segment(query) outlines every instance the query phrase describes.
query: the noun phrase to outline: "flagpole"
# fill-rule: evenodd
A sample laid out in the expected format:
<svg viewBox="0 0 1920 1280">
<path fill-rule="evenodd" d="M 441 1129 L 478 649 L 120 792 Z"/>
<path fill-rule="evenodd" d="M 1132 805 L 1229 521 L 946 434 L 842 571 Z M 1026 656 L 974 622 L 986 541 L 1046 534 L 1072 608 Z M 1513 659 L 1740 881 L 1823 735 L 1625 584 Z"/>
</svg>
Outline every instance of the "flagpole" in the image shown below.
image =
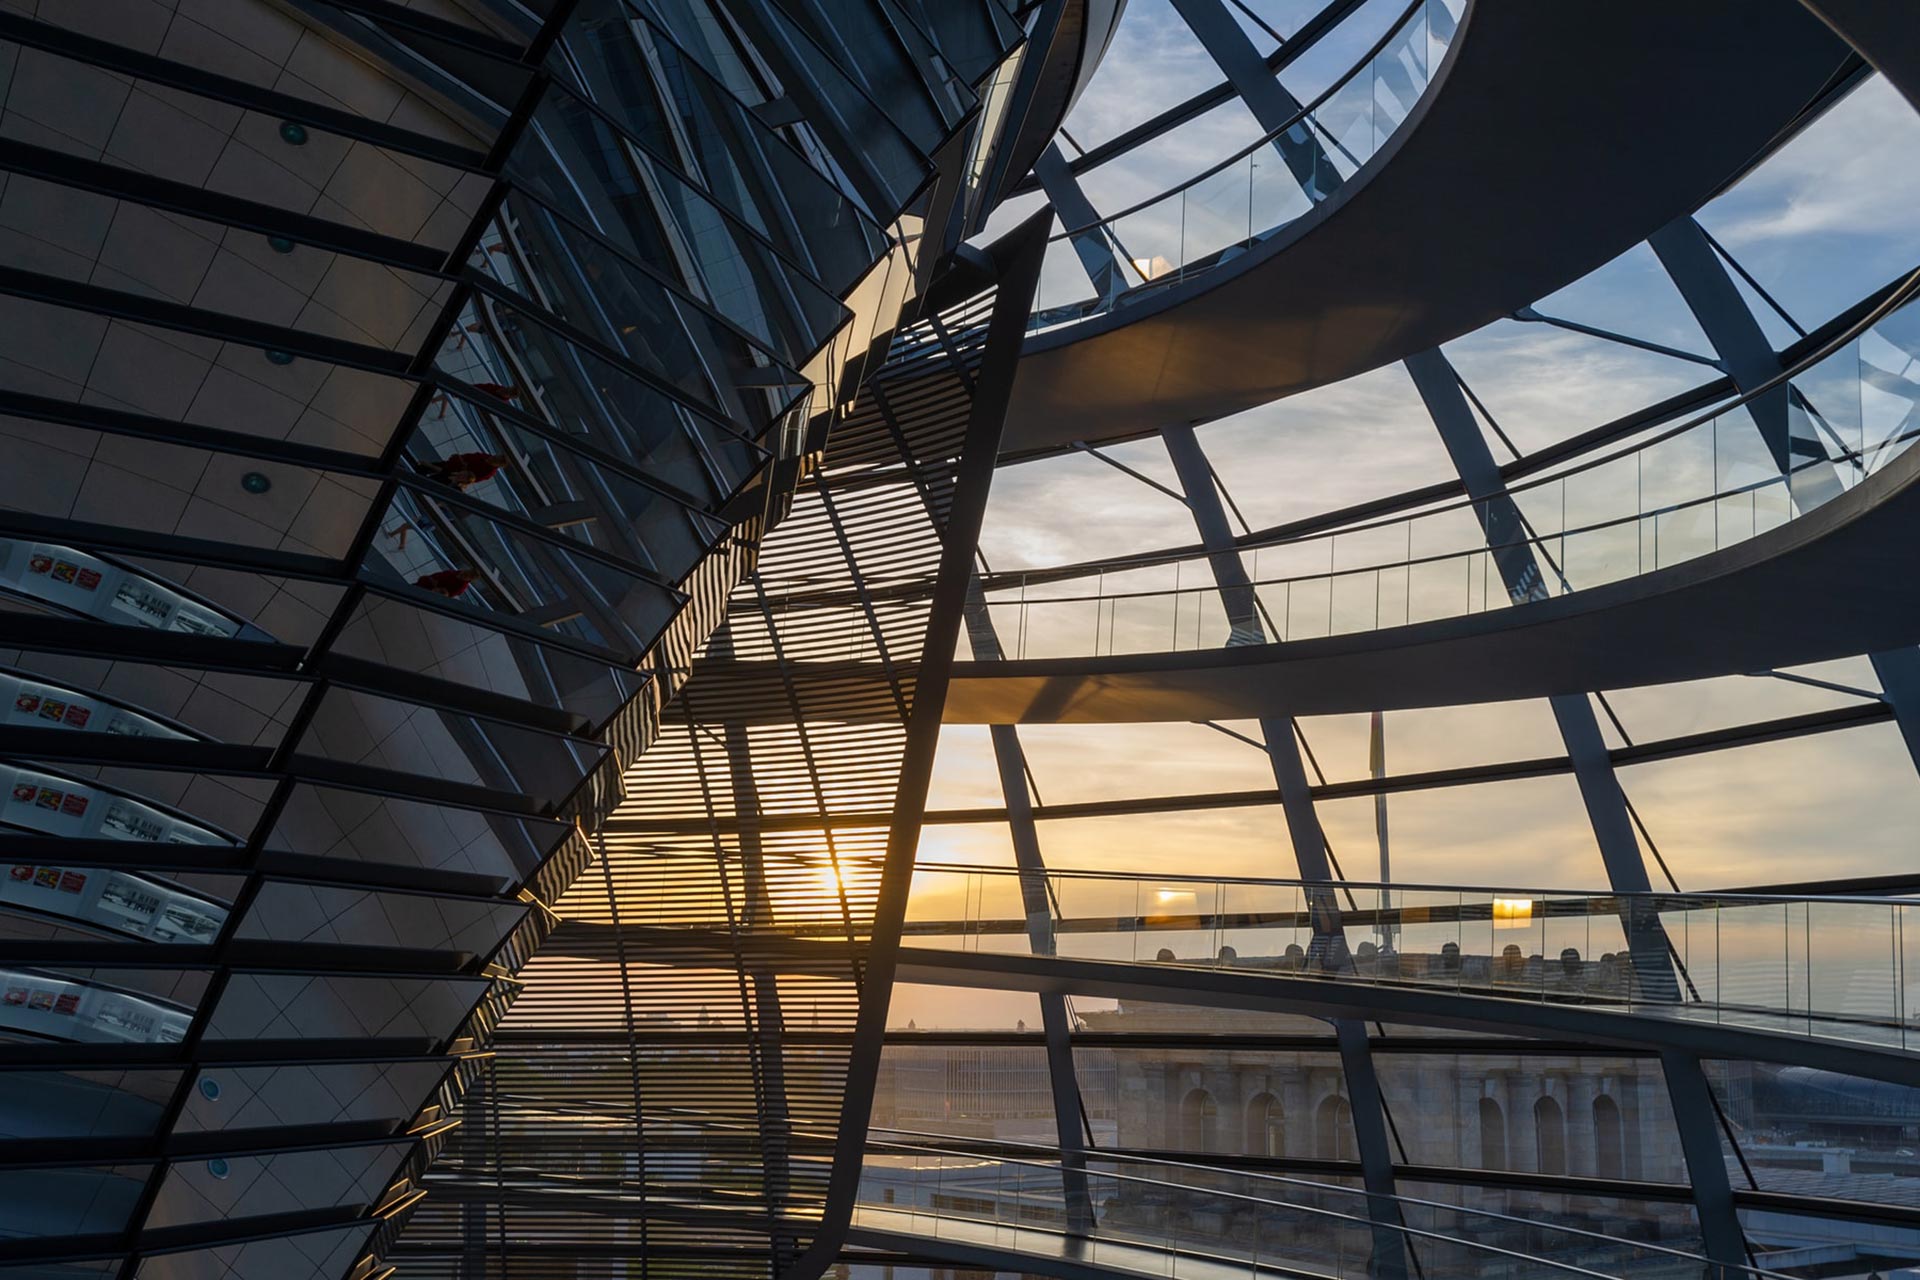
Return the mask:
<svg viewBox="0 0 1920 1280">
<path fill-rule="evenodd" d="M 1391 883 L 1388 829 L 1387 800 L 1384 790 L 1376 793 L 1374 801 L 1374 814 L 1379 856 L 1378 880 L 1382 887 L 1379 894 L 1379 918 L 1377 929 L 1382 949 L 1394 948 L 1396 931 L 1387 918 L 1391 908 L 1391 892 L 1386 886 Z M 1371 777 L 1378 782 L 1385 777 L 1384 719 L 1383 711 L 1373 711 L 1370 720 L 1369 764 Z"/>
</svg>

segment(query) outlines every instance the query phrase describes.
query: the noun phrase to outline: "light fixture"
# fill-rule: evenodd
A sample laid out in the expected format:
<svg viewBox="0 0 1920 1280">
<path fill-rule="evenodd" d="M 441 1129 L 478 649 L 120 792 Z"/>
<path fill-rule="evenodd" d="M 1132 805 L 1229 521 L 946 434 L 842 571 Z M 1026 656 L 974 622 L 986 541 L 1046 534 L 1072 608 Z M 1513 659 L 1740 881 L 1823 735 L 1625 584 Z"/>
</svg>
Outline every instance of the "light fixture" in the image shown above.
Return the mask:
<svg viewBox="0 0 1920 1280">
<path fill-rule="evenodd" d="M 249 494 L 264 494 L 272 489 L 272 479 L 264 473 L 259 471 L 248 471 L 241 476 L 240 485 Z"/>
<path fill-rule="evenodd" d="M 1196 894 L 1191 890 L 1161 889 L 1155 892 L 1152 905 L 1146 916 L 1148 920 L 1159 922 L 1198 917 L 1199 908 Z"/>
<path fill-rule="evenodd" d="M 1533 900 L 1524 898 L 1493 898 L 1492 903 L 1492 917 L 1497 927 L 1523 927 L 1533 916 Z"/>
<path fill-rule="evenodd" d="M 305 146 L 309 139 L 308 129 L 298 123 L 290 120 L 286 120 L 281 122 L 278 128 L 278 134 L 282 141 L 291 146 Z"/>
</svg>

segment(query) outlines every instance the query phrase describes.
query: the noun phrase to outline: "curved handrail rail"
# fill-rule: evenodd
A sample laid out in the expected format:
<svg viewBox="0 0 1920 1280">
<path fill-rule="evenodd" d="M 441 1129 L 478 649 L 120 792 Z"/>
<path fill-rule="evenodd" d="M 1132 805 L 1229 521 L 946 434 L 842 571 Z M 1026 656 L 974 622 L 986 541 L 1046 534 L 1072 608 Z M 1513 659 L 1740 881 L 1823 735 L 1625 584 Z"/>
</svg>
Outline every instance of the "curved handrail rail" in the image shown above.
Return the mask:
<svg viewBox="0 0 1920 1280">
<path fill-rule="evenodd" d="M 1909 1009 L 1901 956 L 1909 915 L 1920 921 L 1920 897 L 1771 895 L 1762 893 L 1605 892 L 1087 872 L 928 864 L 923 870 L 936 881 L 915 886 L 923 904 L 960 892 L 966 903 L 957 919 L 910 919 L 907 930 L 937 951 L 980 949 L 980 938 L 1027 936 L 1034 926 L 1021 906 L 1036 879 L 1046 901 L 1046 954 L 1089 961 L 1186 966 L 1554 1002 L 1593 1003 L 1869 1043 L 1904 1052 L 1914 1045 L 1920 1010 Z M 1153 933 L 1201 940 L 1199 952 L 1180 957 L 1168 945 L 1149 957 Z M 1804 954 L 1785 968 L 1782 929 L 1802 942 Z M 1348 928 L 1376 930 L 1379 940 L 1348 941 Z M 1238 955 L 1249 944 L 1268 948 L 1258 955 Z"/>
<path fill-rule="evenodd" d="M 1069 171 L 1078 176 L 1123 158 L 1236 96 L 1231 80 L 1223 78 L 1206 88 L 1070 158 Z M 1277 75 L 1331 34 L 1363 0 L 1330 0 L 1265 59 L 1271 74 Z M 1042 188 L 1037 178 L 1030 175 L 1014 186 L 1012 195 L 1030 194 Z"/>
<path fill-rule="evenodd" d="M 1787 386 L 1920 297 L 1920 270 L 1917 266 L 1900 279 L 1879 302 L 1810 351 L 1756 387 L 1643 438 L 1595 456 L 1577 455 L 1575 459 L 1556 459 L 1572 464 L 1526 480 L 1505 489 L 1511 498 L 1634 455 L 1751 404 Z M 1052 582 L 1207 558 L 1206 551 L 1189 550 L 1172 553 L 1152 553 L 1054 569 L 1016 570 L 981 575 L 982 590 L 994 590 L 997 582 L 1018 577 L 1021 573 L 1046 574 Z M 1238 552 L 1304 544 L 1333 536 L 1371 531 L 1415 519 L 1474 509 L 1486 501 L 1468 498 L 1421 510 L 1392 509 L 1369 521 L 1236 546 Z M 1610 440 L 1595 445 L 1600 450 L 1615 442 Z"/>
<path fill-rule="evenodd" d="M 1052 879 L 1105 880 L 1156 885 L 1193 884 L 1293 888 L 1312 890 L 1466 893 L 1505 897 L 1526 896 L 1538 903 L 1591 902 L 1700 903 L 1729 902 L 1745 905 L 1818 904 L 1920 908 L 1920 895 L 1830 895 L 1771 894 L 1748 891 L 1728 892 L 1684 892 L 1649 890 L 1568 890 L 1515 885 L 1439 884 L 1406 881 L 1384 882 L 1344 879 L 1328 881 L 1290 878 L 1047 868 L 1028 872 L 1015 867 L 917 861 L 914 872 L 933 872 L 1018 878 L 1036 876 Z M 843 876 L 851 873 L 854 862 L 842 857 Z M 866 864 L 876 876 L 882 865 L 876 860 Z"/>
<path fill-rule="evenodd" d="M 1604 1277 L 1614 1274 L 1436 1231 L 1289 1200 L 1271 1200 L 1241 1192 L 1207 1188 L 1209 1198 L 1248 1205 L 1274 1208 L 1372 1232 L 1384 1229 L 1404 1241 L 1421 1240 L 1485 1256 L 1532 1264 L 1570 1275 Z M 1702 1269 L 1705 1276 L 1758 1276 L 1764 1280 L 1788 1280 L 1784 1275 L 1742 1265 L 1722 1264 L 1702 1256 L 1619 1237 L 1612 1237 L 1546 1224 L 1395 1195 L 1384 1196 L 1322 1183 L 1275 1178 L 1314 1193 L 1354 1196 L 1371 1201 L 1384 1200 L 1396 1208 L 1415 1205 L 1465 1217 L 1485 1216 L 1498 1221 L 1575 1235 L 1585 1241 L 1646 1252 Z M 941 1146 L 868 1140 L 867 1151 L 968 1159 L 1059 1173 L 1065 1171 L 1061 1161 L 1020 1158 Z M 1242 1176 L 1240 1171 L 1090 1152 L 1089 1159 L 1155 1165 L 1208 1175 Z M 1169 1180 L 1102 1170 L 1088 1173 L 1088 1177 L 1160 1188 L 1193 1189 Z M 1183 1246 L 1173 1252 L 1260 1270 L 1260 1260 Z M 1084 1236 L 1091 1233 L 1057 1230 L 1022 1222 L 1022 1229 L 1063 1236 Z M 881 1206 L 908 1214 L 920 1212 L 917 1206 Z"/>
<path fill-rule="evenodd" d="M 1463 549 L 1274 578 L 1249 579 L 1248 588 L 1287 586 L 1489 555 L 1515 547 L 1543 548 L 1557 540 L 1623 527 L 1788 484 L 1793 476 L 1828 462 L 1823 461 L 1805 464 L 1782 476 L 1766 479 L 1608 520 L 1568 527 L 1549 534 L 1537 534 Z M 1049 595 L 1024 602 L 1033 606 L 1197 595 L 1210 596 L 1218 593 L 1218 586 L 1207 584 L 1170 588 L 1148 588 L 1077 595 Z M 1358 526 L 1316 538 L 1312 541 L 1395 526 L 1395 522 L 1381 525 Z M 1897 438 L 1904 443 L 1920 437 L 1920 427 Z M 982 585 L 985 592 L 1010 589 L 1010 584 Z M 1193 560 L 1205 559 L 1204 553 L 1192 556 Z"/>
<path fill-rule="evenodd" d="M 1368 1204 L 1379 1203 L 1430 1210 L 1460 1218 L 1547 1232 L 1604 1247 L 1621 1247 L 1704 1268 L 1705 1276 L 1752 1276 L 1761 1280 L 1789 1280 L 1779 1273 L 1751 1266 L 1722 1264 L 1684 1250 L 1513 1215 L 1398 1194 L 1384 1194 L 1266 1171 L 1245 1170 L 1103 1150 L 1086 1151 L 1086 1161 L 1175 1170 L 1208 1177 L 1230 1177 Z M 1056 1147 L 1010 1139 L 992 1139 L 992 1150 L 971 1148 L 957 1136 L 895 1127 L 869 1125 L 867 1153 L 926 1155 L 1032 1168 L 1059 1175 L 1066 1167 Z M 1292 1201 L 1208 1188 L 1208 1196 L 1300 1213 L 1369 1230 L 1380 1226 L 1402 1237 L 1430 1239 L 1443 1245 L 1543 1265 L 1577 1275 L 1605 1277 L 1608 1273 L 1406 1224 L 1377 1221 L 1369 1216 Z M 757 1126 L 695 1107 L 650 1108 L 650 1115 L 698 1129 L 757 1136 Z M 558 1103 L 537 1096 L 507 1093 L 501 1101 L 537 1104 L 540 1110 L 622 1122 L 630 1112 L 620 1106 Z M 1160 1188 L 1194 1189 L 1185 1183 L 1096 1169 L 1087 1176 Z M 833 1130 L 795 1127 L 792 1137 L 830 1147 L 838 1137 Z M 1175 1252 L 1258 1268 L 1257 1260 L 1182 1247 Z M 895 1204 L 876 1206 L 904 1212 L 920 1212 L 920 1206 Z M 1006 1155 L 1007 1150 L 1035 1153 L 1031 1157 Z M 1048 1230 L 1025 1222 L 1022 1229 Z M 901 1141 L 878 1134 L 925 1141 Z"/>
<path fill-rule="evenodd" d="M 1634 435 L 1660 424 L 1639 424 L 1622 433 L 1610 433 L 1570 456 L 1555 456 L 1540 464 L 1543 474 L 1507 488 L 1507 496 L 1520 495 L 1632 456 L 1749 405 L 1801 377 L 1920 296 L 1920 267 L 1916 267 L 1879 292 L 1877 299 L 1763 383 L 1643 437 L 1602 454 L 1596 452 L 1617 444 L 1621 434 Z M 1356 523 L 1328 525 L 1235 544 L 1236 554 L 1303 545 L 1335 537 L 1374 531 L 1410 521 L 1475 509 L 1486 500 L 1462 498 L 1430 506 L 1432 485 L 1370 502 L 1367 517 Z M 983 573 L 979 579 L 983 591 L 990 592 L 1017 586 L 1021 580 L 1060 582 L 1205 560 L 1209 554 L 1203 547 L 1191 546 L 1070 564 Z M 770 585 L 770 593 L 790 606 L 804 603 L 812 578 L 795 576 Z M 877 585 L 879 594 L 930 585 L 903 581 Z M 1697 403 L 1699 396 L 1683 393 L 1686 399 Z M 1479 554 L 1490 549 L 1483 545 L 1472 549 Z"/>
<path fill-rule="evenodd" d="M 1050 236 L 1049 245 L 1098 241 L 1110 265 L 1089 264 L 1083 287 L 1069 282 L 1078 272 L 1059 278 L 1057 297 L 1047 275 L 1027 321 L 1030 331 L 1071 325 L 1131 304 L 1137 297 L 1202 276 L 1305 221 L 1343 188 L 1345 183 L 1390 149 L 1422 112 L 1457 27 L 1452 13 L 1459 0 L 1413 0 L 1358 61 L 1279 125 L 1192 177 L 1107 216 L 1086 209 L 1092 220 Z M 1281 161 L 1262 174 L 1258 156 L 1268 144 L 1279 148 Z"/>
<path fill-rule="evenodd" d="M 1364 1200 L 1388 1199 L 1397 1205 L 1414 1205 L 1469 1217 L 1482 1218 L 1529 1228 L 1545 1227 L 1554 1232 L 1612 1245 L 1623 1244 L 1691 1263 L 1722 1266 L 1702 1256 L 1664 1246 L 1556 1224 L 1548 1224 L 1491 1210 L 1464 1207 L 1396 1193 L 1387 1198 L 1360 1189 L 1261 1170 L 1230 1169 L 1191 1161 L 1170 1160 L 1093 1148 L 1085 1153 L 1086 1159 L 1176 1169 L 1206 1175 L 1226 1175 L 1251 1181 L 1281 1184 L 1318 1194 L 1332 1194 Z M 993 1138 L 993 1147 L 1022 1149 L 1054 1155 L 1046 1167 L 1059 1167 L 1058 1149 L 1045 1144 Z M 883 1126 L 870 1126 L 869 1133 L 900 1134 L 937 1143 L 957 1141 L 951 1135 Z M 1728 1272 L 1771 1278 L 1779 1274 L 1762 1268 L 1746 1267 Z"/>
<path fill-rule="evenodd" d="M 1280 125 L 1191 178 L 1116 213 L 1105 215 L 1092 222 L 1062 230 L 1049 236 L 1049 244 L 1103 228 L 1186 192 L 1241 160 L 1251 156 L 1297 127 L 1347 85 L 1378 56 L 1430 1 L 1412 0 L 1401 14 L 1355 63 L 1334 82 Z"/>
</svg>

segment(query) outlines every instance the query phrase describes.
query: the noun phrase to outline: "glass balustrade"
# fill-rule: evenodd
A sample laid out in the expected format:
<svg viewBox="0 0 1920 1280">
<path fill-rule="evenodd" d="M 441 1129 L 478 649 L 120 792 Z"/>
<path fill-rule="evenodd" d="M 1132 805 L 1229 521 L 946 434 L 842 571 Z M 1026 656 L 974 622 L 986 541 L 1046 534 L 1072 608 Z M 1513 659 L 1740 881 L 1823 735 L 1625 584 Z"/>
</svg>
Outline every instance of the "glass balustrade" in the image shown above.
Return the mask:
<svg viewBox="0 0 1920 1280">
<path fill-rule="evenodd" d="M 1430 1278 L 1606 1276 L 1648 1280 L 1765 1280 L 1777 1273 L 1721 1263 L 1657 1243 L 1415 1197 L 1368 1194 L 1353 1177 L 1307 1178 L 1098 1151 L 1067 1168 L 1054 1147 L 1017 1141 L 978 1142 L 899 1128 L 869 1129 L 853 1217 L 854 1230 L 941 1241 L 960 1247 L 1073 1261 L 1117 1273 L 1205 1280 L 1272 1274 L 1362 1278 L 1412 1274 Z M 703 1162 L 720 1159 L 754 1129 L 750 1122 L 712 1112 L 667 1107 L 647 1122 L 656 1151 L 648 1166 L 673 1167 L 678 1149 Z M 578 1106 L 510 1094 L 502 1099 L 515 1115 L 567 1116 L 578 1126 L 621 1133 L 633 1126 L 634 1114 L 621 1106 Z M 512 1176 L 521 1186 L 561 1186 L 585 1199 L 625 1199 L 639 1188 L 628 1170 L 552 1183 L 553 1174 L 524 1164 Z M 799 1128 L 790 1135 L 800 1149 L 829 1152 L 837 1139 L 833 1131 Z"/>
<path fill-rule="evenodd" d="M 1056 572 L 999 575 L 984 582 L 986 604 L 1005 658 L 1045 658 L 1194 650 L 1324 637 L 1486 612 L 1633 577 L 1734 546 L 1816 509 L 1883 469 L 1907 448 L 1920 426 L 1920 305 L 1910 300 L 1889 311 L 1784 383 L 1701 417 L 1513 487 L 1501 498 L 1452 505 L 1241 552 L 1249 585 L 1222 591 L 1203 558 L 1067 578 Z M 1172 579 L 1171 588 L 1132 584 Z"/>
<path fill-rule="evenodd" d="M 1580 892 L 1519 888 L 1365 884 L 1049 872 L 1026 887 L 1044 889 L 1049 911 L 1041 944 L 1050 954 L 1099 961 L 1212 967 L 1270 976 L 1437 989 L 1483 996 L 1697 1019 L 1767 1031 L 1835 1038 L 1894 1048 L 1920 1048 L 1920 965 L 1920 898 Z M 1026 954 L 1033 944 L 1020 873 L 1011 869 L 924 865 L 916 869 L 905 939 L 913 947 Z"/>
<path fill-rule="evenodd" d="M 1316 207 L 1375 156 L 1406 121 L 1429 86 L 1465 7 L 1464 0 L 1415 0 L 1354 67 L 1279 128 L 1182 185 L 1090 226 L 1067 227 L 1051 239 L 1030 326 L 1042 329 L 1087 318 L 1234 260 Z M 1098 297 L 1082 263 L 1083 249 L 1101 257 L 1111 254 L 1121 268 L 1120 286 Z"/>
<path fill-rule="evenodd" d="M 1212 1280 L 1266 1274 L 1366 1277 L 1408 1274 L 1439 1278 L 1590 1276 L 1752 1278 L 1771 1273 L 1717 1264 L 1703 1257 L 1642 1242 L 1412 1198 L 1368 1195 L 1357 1186 L 1091 1152 L 1083 1169 L 1066 1170 L 1050 1149 L 1002 1141 L 977 1151 L 947 1139 L 897 1130 L 875 1130 L 866 1149 L 855 1227 L 1047 1257 L 1069 1256 L 1080 1263 L 1121 1273 Z"/>
</svg>

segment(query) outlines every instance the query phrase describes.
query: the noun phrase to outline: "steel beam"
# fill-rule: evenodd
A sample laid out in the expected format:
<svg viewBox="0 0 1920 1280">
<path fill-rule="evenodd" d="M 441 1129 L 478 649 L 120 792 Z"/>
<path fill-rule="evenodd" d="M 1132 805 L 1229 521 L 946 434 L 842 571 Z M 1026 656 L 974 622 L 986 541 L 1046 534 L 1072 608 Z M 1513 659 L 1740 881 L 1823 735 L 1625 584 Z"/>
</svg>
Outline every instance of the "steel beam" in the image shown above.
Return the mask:
<svg viewBox="0 0 1920 1280">
<path fill-rule="evenodd" d="M 1039 996 L 1069 1232 L 1080 1234 L 1090 1231 L 1096 1223 L 1086 1175 L 1085 1123 L 1071 1040 L 1072 1028 L 1064 994 L 1044 993 Z M 989 733 L 1006 808 L 1006 819 L 1014 851 L 1030 948 L 1036 956 L 1054 954 L 1053 912 L 1026 773 L 1026 761 L 1014 725 L 992 725 Z M 964 624 L 976 659 L 997 659 L 1004 656 L 992 619 L 977 589 L 977 578 L 970 585 Z"/>
<path fill-rule="evenodd" d="M 1100 217 L 1068 167 L 1057 142 L 1050 142 L 1035 164 L 1034 170 L 1069 236 L 1069 240 L 1101 303 L 1108 304 L 1127 288 L 1126 266 Z"/>
<path fill-rule="evenodd" d="M 1470 498 L 1506 591 L 1515 604 L 1545 599 L 1552 595 L 1520 510 L 1511 497 L 1452 366 L 1437 348 L 1410 357 L 1405 364 Z M 1645 893 L 1652 887 L 1591 702 L 1585 694 L 1562 694 L 1549 698 L 1612 887 L 1622 892 Z M 1634 930 L 1629 922 L 1629 941 L 1641 980 L 1671 987 L 1673 978 L 1663 934 Z"/>
<path fill-rule="evenodd" d="M 1707 1255 L 1729 1266 L 1742 1266 L 1748 1262 L 1747 1246 L 1734 1202 L 1718 1125 L 1719 1110 L 1698 1056 L 1674 1049 L 1666 1049 L 1660 1058 Z"/>
<path fill-rule="evenodd" d="M 1089 149 L 1070 162 L 1070 170 L 1076 176 L 1129 153 L 1235 97 L 1233 83 L 1224 80 Z M 1363 0 L 1331 0 L 1296 30 L 1294 34 L 1263 60 L 1268 72 L 1276 74 L 1321 43 Z M 1029 193 L 1039 184 L 1031 177 L 1016 186 L 1013 194 Z"/>
<path fill-rule="evenodd" d="M 1731 1023 L 1607 1009 L 1550 1000 L 1477 995 L 1439 987 L 1349 982 L 1310 973 L 1024 955 L 1020 953 L 902 947 L 898 959 L 901 981 L 1004 991 L 1059 991 L 1086 997 L 1137 1000 L 1220 1009 L 1244 1009 L 1326 1019 L 1349 1018 L 1613 1046 L 1807 1067 L 1911 1086 L 1920 1075 L 1913 1053 L 1896 1046 L 1788 1031 L 1769 1031 Z"/>
<path fill-rule="evenodd" d="M 1410 357 L 1405 365 L 1472 500 L 1505 587 L 1515 604 L 1547 597 L 1541 569 L 1522 516 L 1508 491 L 1451 364 L 1437 348 Z M 1559 694 L 1549 698 L 1611 886 L 1622 893 L 1647 893 L 1652 885 L 1627 806 L 1590 701 L 1586 694 Z M 1680 1098 L 1707 1087 L 1697 1061 L 1681 1055 L 1663 1055 L 1663 1066 L 1696 1198 L 1696 1207 L 1711 1257 L 1730 1266 L 1743 1264 L 1746 1257 L 1741 1227 L 1728 1199 L 1714 1192 L 1714 1176 L 1726 1184 L 1712 1110 L 1682 1108 Z M 1621 917 L 1636 979 L 1658 1001 L 1677 1002 L 1680 994 L 1666 934 L 1655 913 L 1632 899 Z M 1696 1156 L 1711 1147 L 1713 1167 L 1695 1167 Z"/>
<path fill-rule="evenodd" d="M 1795 412 L 1789 383 L 1753 394 L 1787 367 L 1781 355 L 1774 350 L 1697 220 L 1689 216 L 1675 220 L 1655 233 L 1648 241 L 1741 391 L 1751 395 L 1748 412 L 1786 482 L 1789 496 L 1798 507 L 1803 493 L 1813 506 L 1830 500 L 1842 491 L 1840 477 L 1822 461 L 1831 457 L 1804 409 Z M 1920 650 L 1909 647 L 1868 655 L 1916 769 L 1920 769 Z"/>
<path fill-rule="evenodd" d="M 1298 120 L 1303 106 L 1281 83 L 1220 0 L 1173 0 L 1173 5 L 1267 134 L 1274 135 L 1272 144 L 1310 201 L 1317 203 L 1340 185 L 1340 176 L 1306 120 Z"/>
<path fill-rule="evenodd" d="M 1862 55 L 1908 100 L 1915 110 L 1920 111 L 1920 27 L 1916 27 L 1914 8 L 1903 0 L 1802 0 L 1803 4 Z"/>
<path fill-rule="evenodd" d="M 1051 224 L 1050 209 L 1032 215 L 999 243 L 998 283 L 954 479 L 913 704 L 907 725 L 893 820 L 889 830 L 867 961 L 861 978 L 859 1007 L 832 1167 L 818 1234 L 781 1280 L 815 1280 L 838 1258 L 852 1220 L 865 1156 L 865 1141 L 885 1038 L 886 1019 L 945 701 L 1005 418 Z"/>
<path fill-rule="evenodd" d="M 1375 1263 L 1383 1277 L 1405 1275 L 1405 1238 L 1390 1228 L 1400 1225 L 1391 1201 L 1371 1198 L 1394 1196 L 1393 1162 L 1384 1108 L 1363 1022 L 1338 1018 L 1334 1023 L 1371 1216 L 1375 1219 Z M 1266 641 L 1256 594 L 1238 554 L 1211 468 L 1190 425 L 1165 426 L 1161 434 L 1204 546 L 1233 634 L 1230 643 L 1258 644 Z M 1291 717 L 1270 715 L 1259 720 L 1301 878 L 1331 885 L 1334 878 Z M 1336 895 L 1330 887 L 1307 895 L 1314 923 L 1311 944 L 1321 962 L 1340 968 L 1349 963 Z"/>
<path fill-rule="evenodd" d="M 1784 383 L 1756 395 L 1756 390 L 1781 373 L 1781 361 L 1694 218 L 1686 215 L 1656 231 L 1648 241 L 1739 390 L 1752 397 L 1745 406 L 1782 475 L 1827 455 L 1817 439 L 1793 439 L 1790 434 L 1789 387 Z"/>
</svg>

